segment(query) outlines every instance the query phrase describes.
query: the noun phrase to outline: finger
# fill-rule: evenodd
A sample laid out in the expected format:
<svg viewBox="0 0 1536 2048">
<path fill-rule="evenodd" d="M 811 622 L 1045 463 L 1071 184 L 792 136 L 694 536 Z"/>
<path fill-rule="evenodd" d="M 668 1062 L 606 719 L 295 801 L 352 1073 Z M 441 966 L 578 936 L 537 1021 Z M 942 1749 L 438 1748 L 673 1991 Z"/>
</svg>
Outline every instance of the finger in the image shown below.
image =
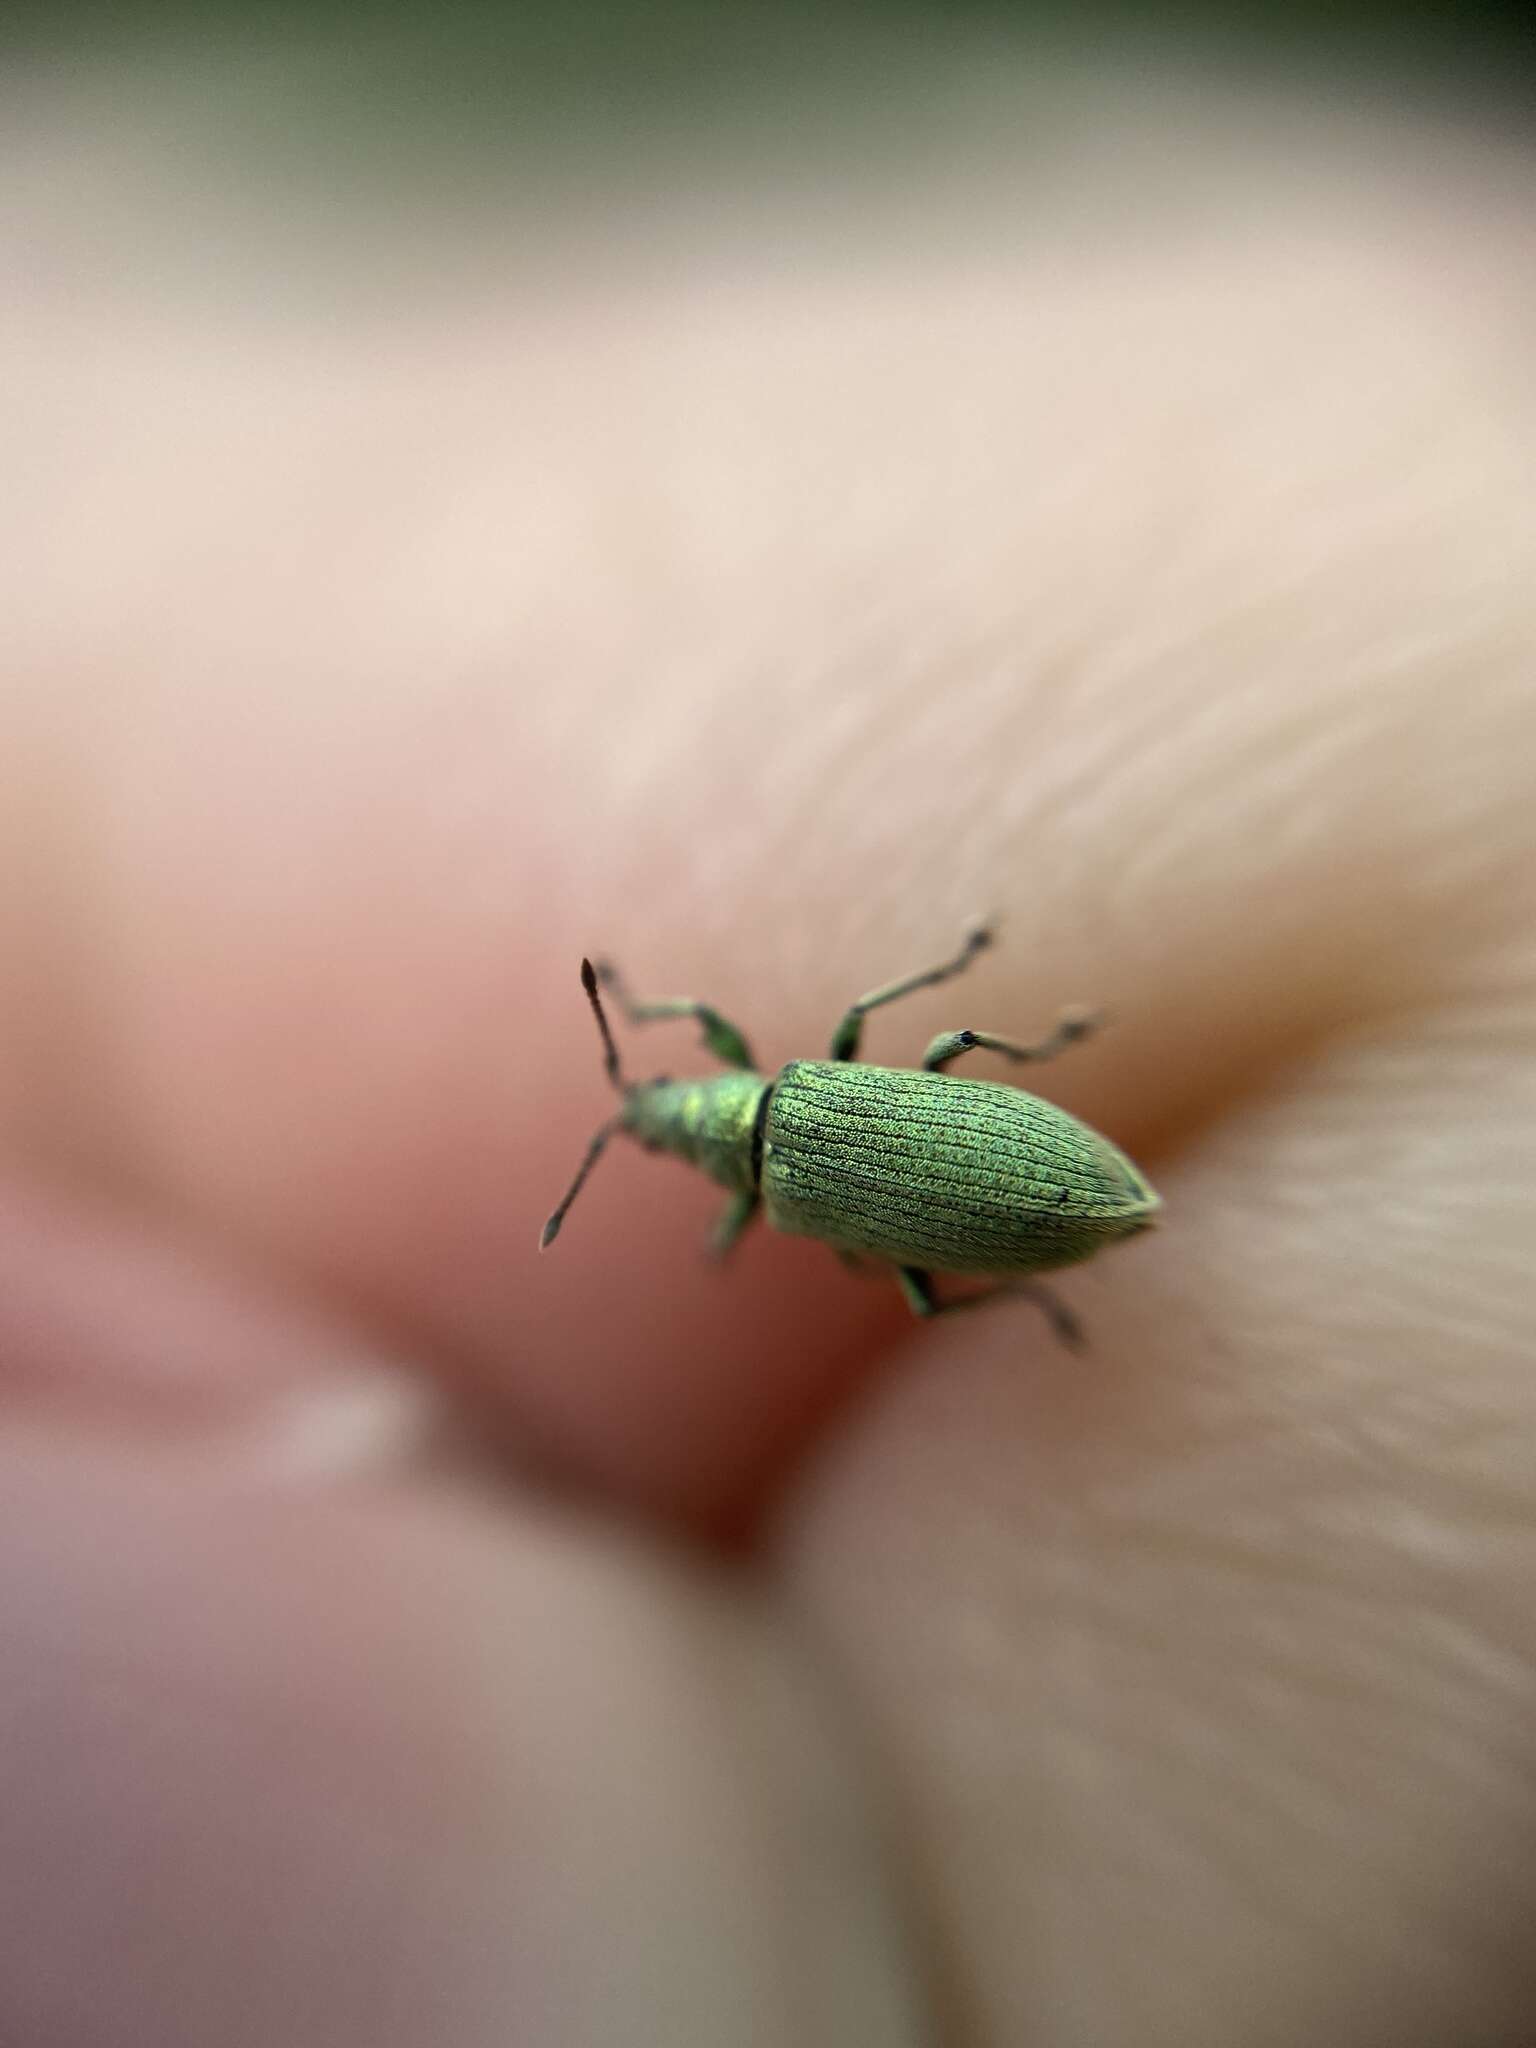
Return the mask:
<svg viewBox="0 0 1536 2048">
<path fill-rule="evenodd" d="M 844 1682 L 900 1785 L 962 2037 L 989 2044 L 1026 2039 L 1049 2013 L 1053 2039 L 1071 2043 L 1276 2044 L 1366 2032 L 1404 2044 L 1527 2038 L 1536 2002 L 1527 1935 L 1536 1810 L 1531 1702 L 1536 1681 L 1530 1446 L 1536 1427 L 1529 1159 L 1536 1132 L 1531 1028 L 1462 1012 L 1360 1035 L 1212 1133 L 1166 1184 L 1169 1228 L 1100 1290 L 1086 1274 L 1074 1295 L 1095 1332 L 1091 1359 L 1031 1358 L 997 1318 L 924 1345 L 867 1423 L 821 1466 L 787 1523 L 784 1567 L 813 1641 Z"/>
<path fill-rule="evenodd" d="M 768 1619 L 650 1557 L 503 1504 L 496 1513 L 396 1486 L 287 1496 L 217 1484 L 203 1451 L 84 1439 L 52 1424 L 10 1429 L 0 1444 L 0 1634 L 6 1645 L 0 1979 L 6 2036 L 42 2048 L 263 2048 L 274 2040 L 378 2048 L 544 2041 L 666 2048 L 750 2038 L 768 2047 L 918 2040 L 915 1997 L 870 1827 L 814 1692 Z"/>
</svg>

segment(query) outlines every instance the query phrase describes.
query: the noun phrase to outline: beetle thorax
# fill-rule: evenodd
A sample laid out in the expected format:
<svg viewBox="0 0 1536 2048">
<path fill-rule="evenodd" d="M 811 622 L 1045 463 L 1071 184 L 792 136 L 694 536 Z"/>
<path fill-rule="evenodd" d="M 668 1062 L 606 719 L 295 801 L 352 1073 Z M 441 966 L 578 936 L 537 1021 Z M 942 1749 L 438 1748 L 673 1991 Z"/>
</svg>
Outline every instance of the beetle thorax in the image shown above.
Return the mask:
<svg viewBox="0 0 1536 2048">
<path fill-rule="evenodd" d="M 732 1190 L 749 1190 L 755 1185 L 754 1134 L 768 1084 L 761 1074 L 738 1070 L 721 1076 L 678 1081 L 662 1079 L 634 1085 L 625 1096 L 622 1125 L 647 1147 L 675 1154 Z"/>
</svg>

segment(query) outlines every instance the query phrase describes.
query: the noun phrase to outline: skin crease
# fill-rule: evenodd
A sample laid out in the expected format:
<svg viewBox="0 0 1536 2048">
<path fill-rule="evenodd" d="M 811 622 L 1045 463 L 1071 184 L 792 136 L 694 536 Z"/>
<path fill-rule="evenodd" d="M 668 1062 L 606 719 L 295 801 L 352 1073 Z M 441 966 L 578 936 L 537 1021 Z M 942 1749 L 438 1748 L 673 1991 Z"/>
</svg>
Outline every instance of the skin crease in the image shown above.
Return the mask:
<svg viewBox="0 0 1536 2048">
<path fill-rule="evenodd" d="M 146 195 L 67 109 L 24 130 L 5 233 L 25 315 L 0 334 L 7 430 L 0 980 L 0 2034 L 34 2048 L 249 2043 L 1231 2044 L 1528 2040 L 1536 1785 L 1532 1319 L 1536 541 L 1529 161 L 1473 130 L 1246 105 L 1234 91 L 1072 131 L 1053 179 L 1005 153 L 953 210 L 680 238 L 649 273 L 506 266 L 336 305 L 262 291 L 263 256 L 164 194 L 124 260 L 110 232 Z M 743 1026 L 763 1061 L 817 1054 L 853 994 L 943 954 L 983 908 L 1004 932 L 966 981 L 881 1014 L 866 1050 L 900 1062 L 947 1026 L 1032 1034 L 1071 999 L 1105 1005 L 1115 1026 L 1038 1079 L 1147 1166 L 1168 1203 L 1164 1229 L 1062 1283 L 1092 1336 L 1081 1361 L 1007 1310 L 924 1329 L 813 1246 L 754 1234 L 727 1281 L 697 1264 L 718 1191 L 617 1146 L 543 1261 L 533 1239 L 609 1102 L 575 970 L 582 951 L 611 952 L 643 995 L 699 994 Z M 706 1068 L 686 1026 L 622 1037 L 636 1072 Z M 186 280 L 217 244 L 220 294 Z"/>
</svg>

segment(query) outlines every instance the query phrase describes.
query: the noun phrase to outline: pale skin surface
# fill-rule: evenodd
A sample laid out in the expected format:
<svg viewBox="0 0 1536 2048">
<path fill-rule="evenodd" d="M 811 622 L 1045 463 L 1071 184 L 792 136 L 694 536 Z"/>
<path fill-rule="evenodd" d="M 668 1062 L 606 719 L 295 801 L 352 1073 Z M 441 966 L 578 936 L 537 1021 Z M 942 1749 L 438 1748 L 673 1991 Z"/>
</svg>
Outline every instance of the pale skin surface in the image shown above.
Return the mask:
<svg viewBox="0 0 1536 2048">
<path fill-rule="evenodd" d="M 1526 163 L 1430 134 L 1256 148 L 1240 110 L 1177 126 L 1190 181 L 1154 195 L 1107 153 L 1081 217 L 999 185 L 968 245 L 943 232 L 678 261 L 644 288 L 525 284 L 327 315 L 231 290 L 212 310 L 165 268 L 73 276 L 69 184 L 8 214 L 28 311 L 0 339 L 8 411 L 0 981 L 0 2036 L 41 2048 L 591 2044 L 1257 2044 L 1529 2039 L 1536 1827 L 1536 1374 L 1532 1374 L 1536 975 L 1536 410 Z M 1001 914 L 1003 941 L 962 984 L 881 1013 L 865 1050 L 895 1062 L 962 1024 L 1028 1038 L 1077 998 L 1106 1006 L 1114 1026 L 1037 1079 L 1141 1160 L 1167 1199 L 1166 1228 L 1064 1283 L 1093 1347 L 1071 1360 L 1028 1309 L 922 1328 L 815 1247 L 753 1235 L 727 1278 L 699 1269 L 717 1191 L 617 1145 L 542 1262 L 534 1236 L 609 1103 L 575 969 L 582 951 L 612 952 L 642 996 L 700 995 L 744 1027 L 764 1060 L 817 1053 L 852 995 L 945 952 L 978 909 Z M 702 1065 L 688 1025 L 621 1034 L 637 1072 Z"/>
</svg>

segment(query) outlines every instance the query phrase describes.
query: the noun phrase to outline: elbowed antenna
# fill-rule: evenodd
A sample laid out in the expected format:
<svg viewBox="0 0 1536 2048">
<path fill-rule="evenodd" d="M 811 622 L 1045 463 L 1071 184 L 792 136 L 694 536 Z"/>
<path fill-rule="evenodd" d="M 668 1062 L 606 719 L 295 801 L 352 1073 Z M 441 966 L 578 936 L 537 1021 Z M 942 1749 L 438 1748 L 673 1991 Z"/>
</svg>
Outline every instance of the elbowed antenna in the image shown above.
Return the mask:
<svg viewBox="0 0 1536 2048">
<path fill-rule="evenodd" d="M 540 1238 L 540 1250 L 546 1250 L 557 1236 L 566 1214 L 611 1137 L 619 1127 L 621 1119 L 615 1116 L 597 1132 L 567 1193 L 544 1225 Z M 620 1095 L 627 1093 L 628 1085 L 622 1071 L 618 1052 L 600 997 L 596 972 L 590 960 L 584 957 L 581 964 L 581 981 L 596 1020 L 604 1048 L 605 1073 Z"/>
<path fill-rule="evenodd" d="M 547 1250 L 558 1234 L 566 1214 L 611 1137 L 619 1127 L 619 1118 L 615 1117 L 601 1127 L 594 1137 L 569 1189 L 543 1227 L 539 1241 L 540 1251 Z"/>
<path fill-rule="evenodd" d="M 624 1093 L 628 1085 L 622 1073 L 618 1052 L 600 997 L 596 972 L 590 960 L 584 957 L 581 964 L 581 982 L 593 1011 L 603 1043 L 605 1055 L 605 1070 L 610 1081 L 620 1093 Z"/>
</svg>

